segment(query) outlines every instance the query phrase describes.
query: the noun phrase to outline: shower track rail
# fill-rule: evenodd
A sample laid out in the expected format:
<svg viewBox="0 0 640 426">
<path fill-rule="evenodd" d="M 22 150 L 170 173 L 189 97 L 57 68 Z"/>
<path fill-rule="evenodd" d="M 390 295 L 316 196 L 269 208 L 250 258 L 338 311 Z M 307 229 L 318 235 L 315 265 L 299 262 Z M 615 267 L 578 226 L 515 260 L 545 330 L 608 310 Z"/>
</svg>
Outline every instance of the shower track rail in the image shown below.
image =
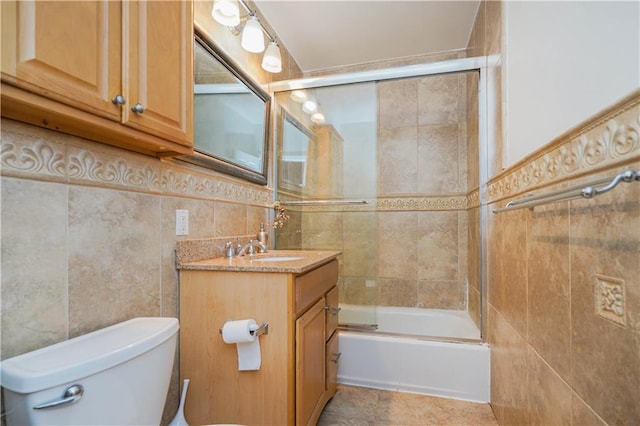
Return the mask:
<svg viewBox="0 0 640 426">
<path fill-rule="evenodd" d="M 361 205 L 370 203 L 366 200 L 308 200 L 306 201 L 280 201 L 277 203 L 281 206 L 303 206 L 326 205 Z"/>
<path fill-rule="evenodd" d="M 517 200 L 511 201 L 501 208 L 494 208 L 492 213 L 498 213 L 525 208 L 532 208 L 540 205 L 581 198 L 589 199 L 609 191 L 616 187 L 621 182 L 627 182 L 640 181 L 640 171 L 633 171 L 629 170 L 619 174 L 612 179 L 602 180 L 594 182 L 586 186 L 574 187 L 538 195 L 529 195 Z"/>
</svg>

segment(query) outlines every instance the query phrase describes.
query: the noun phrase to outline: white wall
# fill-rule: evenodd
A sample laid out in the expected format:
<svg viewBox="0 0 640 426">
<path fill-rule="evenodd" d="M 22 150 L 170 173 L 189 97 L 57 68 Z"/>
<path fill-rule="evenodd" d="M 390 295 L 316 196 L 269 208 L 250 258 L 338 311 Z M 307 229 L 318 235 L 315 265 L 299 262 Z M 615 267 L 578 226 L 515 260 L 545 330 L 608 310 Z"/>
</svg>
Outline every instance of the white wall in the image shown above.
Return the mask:
<svg viewBox="0 0 640 426">
<path fill-rule="evenodd" d="M 503 166 L 510 166 L 563 133 L 629 94 L 640 85 L 640 1 L 617 2 L 565 1 L 550 2 L 508 1 L 504 5 L 505 29 L 505 78 L 504 107 L 505 139 Z"/>
</svg>

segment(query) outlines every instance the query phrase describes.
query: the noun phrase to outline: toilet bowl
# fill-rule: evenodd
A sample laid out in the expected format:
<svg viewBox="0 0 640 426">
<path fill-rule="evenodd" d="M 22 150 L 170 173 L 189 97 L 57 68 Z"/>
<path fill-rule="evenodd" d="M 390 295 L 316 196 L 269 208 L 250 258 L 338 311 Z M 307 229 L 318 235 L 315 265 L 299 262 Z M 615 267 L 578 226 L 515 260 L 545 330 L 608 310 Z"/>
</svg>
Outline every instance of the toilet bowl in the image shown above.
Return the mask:
<svg viewBox="0 0 640 426">
<path fill-rule="evenodd" d="M 44 348 L 8 359 L 0 363 L 1 381 L 4 391 L 7 426 L 18 425 L 96 425 L 156 425 L 160 424 L 171 376 L 175 352 L 177 332 L 179 327 L 177 318 L 136 318 Z"/>
</svg>

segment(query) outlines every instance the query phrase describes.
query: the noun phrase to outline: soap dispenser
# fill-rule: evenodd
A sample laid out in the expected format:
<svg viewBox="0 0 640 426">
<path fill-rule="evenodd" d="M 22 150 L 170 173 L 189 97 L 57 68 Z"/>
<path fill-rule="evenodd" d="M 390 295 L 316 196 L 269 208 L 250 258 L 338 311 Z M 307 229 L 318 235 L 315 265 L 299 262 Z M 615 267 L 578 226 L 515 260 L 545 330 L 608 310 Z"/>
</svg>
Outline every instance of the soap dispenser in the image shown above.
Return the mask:
<svg viewBox="0 0 640 426">
<path fill-rule="evenodd" d="M 266 230 L 265 231 L 265 227 L 264 223 L 261 223 L 260 230 L 257 235 L 257 240 L 262 243 L 266 246 L 268 245 L 268 234 Z"/>
</svg>

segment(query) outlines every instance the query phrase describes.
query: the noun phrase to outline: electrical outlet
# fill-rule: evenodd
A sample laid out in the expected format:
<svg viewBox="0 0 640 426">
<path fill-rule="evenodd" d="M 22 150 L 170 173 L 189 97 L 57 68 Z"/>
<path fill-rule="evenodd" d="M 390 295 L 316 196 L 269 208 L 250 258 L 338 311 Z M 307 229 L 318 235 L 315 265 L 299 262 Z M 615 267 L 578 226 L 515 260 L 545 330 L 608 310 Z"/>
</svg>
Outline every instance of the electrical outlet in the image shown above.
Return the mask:
<svg viewBox="0 0 640 426">
<path fill-rule="evenodd" d="M 184 235 L 188 235 L 189 229 L 189 210 L 176 210 L 176 236 Z"/>
</svg>

